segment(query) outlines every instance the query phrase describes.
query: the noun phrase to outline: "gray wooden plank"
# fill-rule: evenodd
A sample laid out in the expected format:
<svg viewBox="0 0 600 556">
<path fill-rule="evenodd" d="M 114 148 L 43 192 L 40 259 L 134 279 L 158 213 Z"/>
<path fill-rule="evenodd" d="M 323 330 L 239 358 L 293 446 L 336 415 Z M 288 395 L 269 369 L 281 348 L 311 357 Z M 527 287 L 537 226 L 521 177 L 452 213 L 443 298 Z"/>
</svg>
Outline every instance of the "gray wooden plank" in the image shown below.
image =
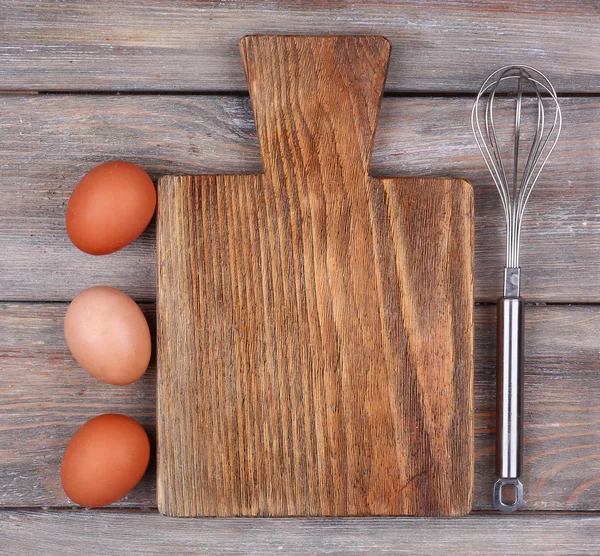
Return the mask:
<svg viewBox="0 0 600 556">
<path fill-rule="evenodd" d="M 122 95 L 48 95 L 18 96 L 2 95 L 0 103 L 0 300 L 68 300 L 85 287 L 100 284 L 117 286 L 139 300 L 155 299 L 155 235 L 153 225 L 134 243 L 122 251 L 103 257 L 87 256 L 74 248 L 64 230 L 64 212 L 71 190 L 84 173 L 100 162 L 121 157 L 144 166 L 154 178 L 167 173 L 260 173 L 262 166 L 249 100 L 245 97 Z M 600 115 L 600 101 L 595 98 L 563 98 L 564 128 L 562 138 L 530 200 L 524 226 L 522 246 L 523 295 L 531 301 L 600 302 Z M 470 98 L 384 98 L 372 159 L 373 175 L 454 176 L 469 179 L 476 189 L 476 300 L 494 301 L 501 289 L 504 241 L 503 219 L 498 198 L 472 138 L 469 121 Z"/>
<path fill-rule="evenodd" d="M 600 515 L 534 515 L 522 516 L 474 515 L 462 519 L 384 518 L 358 519 L 174 519 L 151 513 L 92 511 L 0 511 L 0 534 L 5 553 L 14 556 L 37 554 L 66 556 L 127 554 L 152 555 L 180 555 L 201 553 L 231 555 L 307 554 L 334 555 L 372 554 L 449 555 L 578 555 L 597 554 L 600 550 Z"/>
<path fill-rule="evenodd" d="M 122 387 L 99 383 L 79 368 L 70 355 L 63 339 L 62 321 L 67 305 L 51 303 L 20 304 L 2 303 L 0 307 L 0 336 L 4 339 L 0 357 L 0 507 L 69 506 L 60 484 L 59 467 L 64 447 L 75 430 L 89 418 L 104 412 L 122 412 L 140 421 L 155 439 L 155 363 L 138 383 Z M 600 369 L 600 349 L 597 340 L 600 329 L 600 306 L 531 306 L 527 308 L 526 337 L 526 395 L 525 510 L 600 510 L 600 383 L 596 380 Z M 494 473 L 495 307 L 477 305 L 475 313 L 475 385 L 476 479 L 475 508 L 490 509 Z M 154 508 L 156 504 L 154 461 L 141 484 L 117 506 Z M 154 305 L 143 305 L 154 330 Z"/>
<path fill-rule="evenodd" d="M 330 3 L 325 0 L 263 2 L 259 1 L 239 2 L 154 0 L 141 3 L 134 0 L 68 0 L 41 2 L 30 0 L 14 0 L 4 3 L 0 33 L 0 81 L 5 89 L 62 90 L 246 90 L 237 42 L 244 34 L 380 34 L 389 37 L 393 47 L 387 91 L 475 91 L 491 70 L 510 63 L 527 63 L 547 72 L 560 91 L 600 92 L 600 46 L 597 3 L 571 0 L 465 1 L 392 0 Z"/>
</svg>

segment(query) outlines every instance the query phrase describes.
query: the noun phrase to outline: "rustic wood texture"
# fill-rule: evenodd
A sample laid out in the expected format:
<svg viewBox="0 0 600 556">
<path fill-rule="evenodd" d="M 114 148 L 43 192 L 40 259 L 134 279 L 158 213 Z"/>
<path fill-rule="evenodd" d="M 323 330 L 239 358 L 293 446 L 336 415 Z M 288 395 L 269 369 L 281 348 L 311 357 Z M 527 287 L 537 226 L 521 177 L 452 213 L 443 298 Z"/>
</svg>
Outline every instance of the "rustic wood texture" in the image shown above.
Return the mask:
<svg viewBox="0 0 600 556">
<path fill-rule="evenodd" d="M 154 447 L 155 427 L 155 362 L 141 380 L 124 388 L 99 383 L 82 370 L 72 358 L 65 343 L 62 328 L 66 304 L 31 304 L 0 304 L 0 336 L 10 340 L 3 344 L 0 361 L 0 507 L 67 507 L 72 505 L 63 492 L 59 480 L 59 465 L 65 446 L 76 429 L 87 420 L 102 412 L 121 412 L 139 420 L 149 433 Z M 600 349 L 597 339 L 600 326 L 600 306 L 538 306 L 527 307 L 526 426 L 525 482 L 528 494 L 523 510 L 600 510 L 600 406 L 600 385 L 596 379 L 600 369 Z M 495 306 L 475 306 L 475 444 L 476 472 L 474 509 L 485 510 L 492 509 L 491 490 L 494 479 Z M 116 506 L 156 508 L 155 472 L 153 462 L 149 473 L 132 493 Z M 144 305 L 143 309 L 154 329 L 154 305 Z"/>
<path fill-rule="evenodd" d="M 64 211 L 71 191 L 83 174 L 100 162 L 120 157 L 140 164 L 156 178 L 163 174 L 222 173 L 261 173 L 262 161 L 248 97 L 112 95 L 40 96 L 0 96 L 0 285 L 0 300 L 70 300 L 82 289 L 101 283 L 118 287 L 138 300 L 154 301 L 156 292 L 155 231 L 153 224 L 141 237 L 124 250 L 105 257 L 91 257 L 78 251 L 70 242 L 64 228 Z M 600 302 L 600 180 L 600 104 L 597 98 L 561 98 L 564 120 L 562 137 L 531 197 L 525 218 L 522 245 L 523 296 L 530 301 Z M 384 98 L 375 138 L 371 166 L 372 175 L 437 176 L 463 176 L 475 186 L 475 296 L 478 301 L 495 301 L 502 287 L 504 224 L 498 196 L 477 150 L 469 125 L 471 98 Z"/>
<path fill-rule="evenodd" d="M 452 92 L 477 92 L 483 78 L 494 68 L 513 63 L 527 63 L 547 72 L 558 91 L 600 92 L 598 9 L 596 1 L 558 0 L 483 0 L 476 2 L 469 0 L 389 0 L 349 2 L 279 0 L 275 2 L 247 1 L 240 2 L 159 0 L 53 0 L 42 2 L 30 0 L 5 0 L 0 31 L 0 87 L 19 90 L 165 90 L 186 91 L 246 90 L 246 85 L 237 50 L 238 39 L 247 34 L 355 34 L 384 35 L 390 39 L 394 50 L 387 87 L 388 91 Z"/>
<path fill-rule="evenodd" d="M 368 166 L 389 55 L 389 44 L 381 37 L 292 37 L 250 36 L 240 41 L 265 168 L 263 175 L 163 177 L 159 183 L 157 242 L 158 278 L 158 408 L 158 509 L 174 516 L 465 515 L 472 507 L 473 471 L 472 379 L 473 373 L 473 201 L 471 184 L 457 179 L 369 178 Z"/>
<path fill-rule="evenodd" d="M 35 554 L 70 556 L 103 556 L 120 554 L 178 556 L 198 553 L 259 556 L 287 554 L 296 555 L 318 554 L 339 556 L 385 554 L 420 556 L 493 556 L 534 554 L 538 556 L 595 555 L 600 551 L 600 515 L 563 515 L 492 516 L 488 515 L 470 516 L 461 520 L 405 518 L 336 519 L 241 519 L 180 520 L 167 518 L 154 513 L 108 512 L 0 511 L 0 534 L 4 546 L 11 547 L 10 556 L 28 556 Z"/>
<path fill-rule="evenodd" d="M 595 94 L 561 99 L 566 124 L 559 146 L 530 202 L 524 239 L 524 293 L 531 301 L 600 303 L 599 181 L 600 167 L 598 3 L 575 0 L 491 0 L 340 2 L 291 0 L 226 2 L 180 1 L 5 0 L 0 8 L 0 88 L 73 92 L 164 91 L 170 95 L 0 95 L 0 299 L 40 301 L 44 303 L 0 304 L 0 504 L 7 506 L 69 506 L 58 482 L 58 468 L 65 443 L 80 424 L 103 410 L 122 411 L 139 419 L 154 437 L 154 365 L 140 382 L 124 389 L 98 384 L 75 366 L 62 341 L 63 305 L 46 301 L 71 299 L 81 289 L 99 283 L 114 284 L 140 300 L 155 301 L 154 226 L 123 252 L 98 259 L 76 252 L 64 234 L 64 207 L 73 186 L 85 172 L 106 159 L 125 158 L 144 165 L 154 177 L 174 173 L 258 173 L 263 170 L 236 41 L 250 32 L 364 33 L 388 35 L 394 48 L 386 91 L 418 95 L 384 99 L 372 159 L 373 175 L 463 176 L 476 186 L 476 299 L 493 301 L 501 287 L 502 248 L 496 240 L 502 226 L 498 203 L 466 125 L 472 98 L 451 98 L 452 93 L 475 93 L 484 76 L 504 63 L 529 62 L 546 72 L 561 92 Z M 365 519 L 360 520 L 173 520 L 131 509 L 128 513 L 46 511 L 5 511 L 0 519 L 0 554 L 103 554 L 265 553 L 598 554 L 597 515 L 481 515 L 460 520 Z M 524 509 L 600 511 L 598 439 L 599 306 L 528 306 L 527 337 L 527 484 L 531 484 Z M 493 474 L 494 310 L 476 306 L 476 478 L 475 509 L 489 509 Z M 153 471 L 121 505 L 140 508 L 156 505 Z M 234 96 L 196 95 L 219 90 Z"/>
</svg>

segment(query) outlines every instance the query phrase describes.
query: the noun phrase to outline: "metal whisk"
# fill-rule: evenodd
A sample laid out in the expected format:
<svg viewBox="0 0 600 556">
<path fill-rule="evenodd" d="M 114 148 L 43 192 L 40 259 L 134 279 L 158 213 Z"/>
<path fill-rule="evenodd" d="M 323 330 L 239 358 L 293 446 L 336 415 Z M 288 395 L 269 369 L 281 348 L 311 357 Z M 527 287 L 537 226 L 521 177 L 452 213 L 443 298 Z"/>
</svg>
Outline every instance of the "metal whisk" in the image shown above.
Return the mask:
<svg viewBox="0 0 600 556">
<path fill-rule="evenodd" d="M 529 66 L 506 66 L 491 74 L 482 85 L 472 110 L 471 123 L 477 144 L 500 195 L 506 221 L 506 265 L 504 275 L 504 295 L 497 302 L 498 343 L 497 348 L 497 416 L 496 439 L 496 474 L 498 479 L 494 486 L 494 505 L 500 511 L 514 511 L 520 507 L 523 499 L 523 486 L 520 480 L 523 463 L 523 427 L 524 303 L 520 295 L 520 277 L 519 254 L 522 221 L 526 204 L 543 168 L 555 146 L 561 130 L 562 118 L 556 93 L 550 81 L 540 72 Z M 508 104 L 512 110 L 513 117 L 508 120 L 509 125 L 501 130 L 493 120 L 503 113 L 500 105 Z M 531 136 L 526 136 L 522 131 L 526 116 L 533 121 Z M 511 498 L 505 487 L 513 490 Z M 531 146 L 526 154 L 527 142 Z"/>
</svg>

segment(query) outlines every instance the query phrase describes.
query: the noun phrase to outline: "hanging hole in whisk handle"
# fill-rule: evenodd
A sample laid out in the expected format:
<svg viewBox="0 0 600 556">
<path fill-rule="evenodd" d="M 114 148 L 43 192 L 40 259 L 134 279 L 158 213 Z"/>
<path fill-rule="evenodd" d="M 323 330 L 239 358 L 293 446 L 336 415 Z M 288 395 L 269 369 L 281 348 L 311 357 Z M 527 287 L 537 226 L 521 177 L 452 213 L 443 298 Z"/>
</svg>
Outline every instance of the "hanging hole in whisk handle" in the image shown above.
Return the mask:
<svg viewBox="0 0 600 556">
<path fill-rule="evenodd" d="M 494 486 L 494 505 L 496 509 L 505 512 L 513 512 L 520 508 L 523 498 L 523 485 L 518 478 L 499 478 Z"/>
</svg>

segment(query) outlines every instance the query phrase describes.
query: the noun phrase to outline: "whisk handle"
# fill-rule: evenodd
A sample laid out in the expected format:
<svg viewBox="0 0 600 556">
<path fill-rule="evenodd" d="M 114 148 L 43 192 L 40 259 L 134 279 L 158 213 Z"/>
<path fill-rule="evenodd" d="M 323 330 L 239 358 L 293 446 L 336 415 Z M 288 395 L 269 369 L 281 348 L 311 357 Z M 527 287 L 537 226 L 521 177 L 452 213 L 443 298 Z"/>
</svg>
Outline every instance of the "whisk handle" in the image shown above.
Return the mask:
<svg viewBox="0 0 600 556">
<path fill-rule="evenodd" d="M 494 489 L 494 501 L 496 508 L 502 511 L 513 511 L 520 508 L 524 489 L 520 480 L 523 462 L 523 421 L 524 397 L 523 393 L 524 381 L 524 301 L 519 297 L 501 297 L 497 304 L 497 416 L 496 439 L 496 473 L 498 480 Z M 514 488 L 514 503 L 505 503 L 503 499 L 505 495 L 504 488 L 507 484 Z"/>
</svg>

